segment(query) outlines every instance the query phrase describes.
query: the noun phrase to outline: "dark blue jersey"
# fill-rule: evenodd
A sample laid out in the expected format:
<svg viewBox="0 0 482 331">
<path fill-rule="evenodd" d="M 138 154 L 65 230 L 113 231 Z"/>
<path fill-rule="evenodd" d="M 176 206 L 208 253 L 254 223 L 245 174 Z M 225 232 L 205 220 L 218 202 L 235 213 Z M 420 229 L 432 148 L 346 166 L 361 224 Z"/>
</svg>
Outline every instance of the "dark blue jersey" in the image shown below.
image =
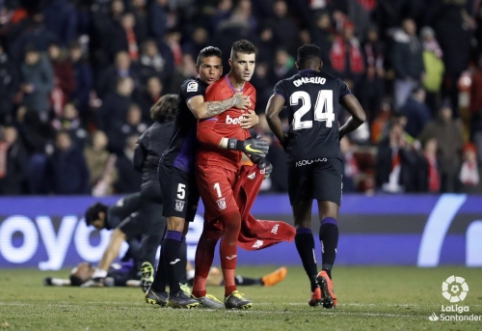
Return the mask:
<svg viewBox="0 0 482 331">
<path fill-rule="evenodd" d="M 338 78 L 331 75 L 318 72 L 313 70 L 305 69 L 292 77 L 282 80 L 275 85 L 274 92 L 284 97 L 290 125 L 288 135 L 287 154 L 290 162 L 320 158 L 333 157 L 341 158 L 339 142 L 338 121 L 342 108 L 340 104 L 342 98 L 351 93 L 346 84 Z"/>
<path fill-rule="evenodd" d="M 188 107 L 187 103 L 190 98 L 200 95 L 204 96 L 207 85 L 198 78 L 192 78 L 185 81 L 182 85 L 179 93 L 177 109 L 176 110 L 173 134 L 169 142 L 169 146 L 164 152 L 161 158 L 161 163 L 173 166 L 189 173 L 193 171 L 195 152 L 197 145 L 196 132 L 197 120 Z"/>
</svg>

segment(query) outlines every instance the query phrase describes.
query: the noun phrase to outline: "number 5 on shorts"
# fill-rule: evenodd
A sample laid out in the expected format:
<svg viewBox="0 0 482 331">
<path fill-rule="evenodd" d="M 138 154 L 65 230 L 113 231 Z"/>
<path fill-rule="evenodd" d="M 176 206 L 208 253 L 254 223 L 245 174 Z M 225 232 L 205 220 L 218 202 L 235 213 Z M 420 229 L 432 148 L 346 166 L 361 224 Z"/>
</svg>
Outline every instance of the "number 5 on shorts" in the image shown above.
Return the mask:
<svg viewBox="0 0 482 331">
<path fill-rule="evenodd" d="M 180 183 L 178 184 L 177 193 L 177 198 L 181 200 L 183 200 L 185 197 L 185 186 L 187 185 Z"/>
</svg>

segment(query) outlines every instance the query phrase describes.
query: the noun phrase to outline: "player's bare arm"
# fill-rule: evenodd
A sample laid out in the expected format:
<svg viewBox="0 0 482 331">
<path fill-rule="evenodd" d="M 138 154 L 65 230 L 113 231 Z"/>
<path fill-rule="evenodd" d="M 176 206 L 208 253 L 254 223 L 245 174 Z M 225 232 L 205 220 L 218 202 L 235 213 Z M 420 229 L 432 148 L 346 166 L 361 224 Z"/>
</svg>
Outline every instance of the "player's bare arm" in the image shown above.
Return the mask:
<svg viewBox="0 0 482 331">
<path fill-rule="evenodd" d="M 286 146 L 287 139 L 285 134 L 282 128 L 282 124 L 280 119 L 279 114 L 282 110 L 285 104 L 285 100 L 284 97 L 278 94 L 273 94 L 270 98 L 267 105 L 266 114 L 266 118 L 269 126 L 273 133 L 279 140 L 282 146 Z"/>
<path fill-rule="evenodd" d="M 220 114 L 229 109 L 234 107 L 242 110 L 246 110 L 250 105 L 250 101 L 248 96 L 245 96 L 241 93 L 237 93 L 232 97 L 222 101 L 213 101 L 205 102 L 204 97 L 202 96 L 196 96 L 189 99 L 187 103 L 188 107 L 197 119 L 203 119 L 212 117 Z"/>
<path fill-rule="evenodd" d="M 366 121 L 366 116 L 364 111 L 357 98 L 351 94 L 348 94 L 342 99 L 341 103 L 352 116 L 340 127 L 339 132 L 339 137 L 340 139 L 347 134 L 355 130 Z"/>
<path fill-rule="evenodd" d="M 113 232 L 108 246 L 107 247 L 98 266 L 92 276 L 92 279 L 82 285 L 82 287 L 102 287 L 103 283 L 95 279 L 105 278 L 109 269 L 113 262 L 118 256 L 122 243 L 127 239 L 125 234 L 119 228 L 115 228 Z"/>
</svg>

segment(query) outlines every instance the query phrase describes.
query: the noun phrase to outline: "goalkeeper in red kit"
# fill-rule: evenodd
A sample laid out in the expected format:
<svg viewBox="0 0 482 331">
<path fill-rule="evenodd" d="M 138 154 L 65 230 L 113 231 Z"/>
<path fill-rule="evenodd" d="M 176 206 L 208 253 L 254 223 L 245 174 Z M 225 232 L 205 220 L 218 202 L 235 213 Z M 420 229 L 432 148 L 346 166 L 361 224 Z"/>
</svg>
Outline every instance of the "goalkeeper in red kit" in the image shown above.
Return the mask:
<svg viewBox="0 0 482 331">
<path fill-rule="evenodd" d="M 196 164 L 196 177 L 199 190 L 205 206 L 206 214 L 213 218 L 220 220 L 224 229 L 222 233 L 220 248 L 221 265 L 225 286 L 225 294 L 224 307 L 230 309 L 243 309 L 252 307 L 252 302 L 244 297 L 237 289 L 235 283 L 235 272 L 237 260 L 237 243 L 242 221 L 240 212 L 233 194 L 233 188 L 236 183 L 241 166 L 244 153 L 264 157 L 268 150 L 268 145 L 266 141 L 250 137 L 249 131 L 241 128 L 240 123 L 246 111 L 232 108 L 217 116 L 198 122 L 197 135 L 200 145 L 197 153 Z M 254 109 L 256 101 L 256 92 L 254 87 L 248 82 L 252 77 L 255 67 L 256 50 L 252 43 L 245 40 L 241 40 L 234 43 L 232 47 L 229 62 L 231 70 L 227 75 L 210 86 L 206 91 L 205 100 L 223 100 L 239 92 L 249 97 L 251 103 L 248 109 Z M 194 298 L 206 298 L 206 281 L 212 261 L 212 256 L 199 256 L 203 254 L 214 255 L 214 247 L 204 247 L 209 239 L 209 232 L 205 228 L 210 226 L 207 219 L 196 257 L 195 265 L 196 273 L 192 294 Z M 215 245 L 218 238 L 212 238 L 211 242 Z M 208 294 L 210 304 L 214 298 Z"/>
</svg>

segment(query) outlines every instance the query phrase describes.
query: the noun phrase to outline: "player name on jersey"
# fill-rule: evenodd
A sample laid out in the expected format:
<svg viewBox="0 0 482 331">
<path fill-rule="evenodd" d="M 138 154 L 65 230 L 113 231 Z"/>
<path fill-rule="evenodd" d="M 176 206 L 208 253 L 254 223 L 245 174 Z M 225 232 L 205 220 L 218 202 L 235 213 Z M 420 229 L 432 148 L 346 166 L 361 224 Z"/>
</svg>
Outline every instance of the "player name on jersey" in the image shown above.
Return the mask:
<svg viewBox="0 0 482 331">
<path fill-rule="evenodd" d="M 309 84 L 307 83 L 316 84 L 322 84 L 322 85 L 326 83 L 326 78 L 322 77 L 303 77 L 293 81 L 293 84 L 297 87 L 301 86 L 303 84 Z"/>
</svg>

